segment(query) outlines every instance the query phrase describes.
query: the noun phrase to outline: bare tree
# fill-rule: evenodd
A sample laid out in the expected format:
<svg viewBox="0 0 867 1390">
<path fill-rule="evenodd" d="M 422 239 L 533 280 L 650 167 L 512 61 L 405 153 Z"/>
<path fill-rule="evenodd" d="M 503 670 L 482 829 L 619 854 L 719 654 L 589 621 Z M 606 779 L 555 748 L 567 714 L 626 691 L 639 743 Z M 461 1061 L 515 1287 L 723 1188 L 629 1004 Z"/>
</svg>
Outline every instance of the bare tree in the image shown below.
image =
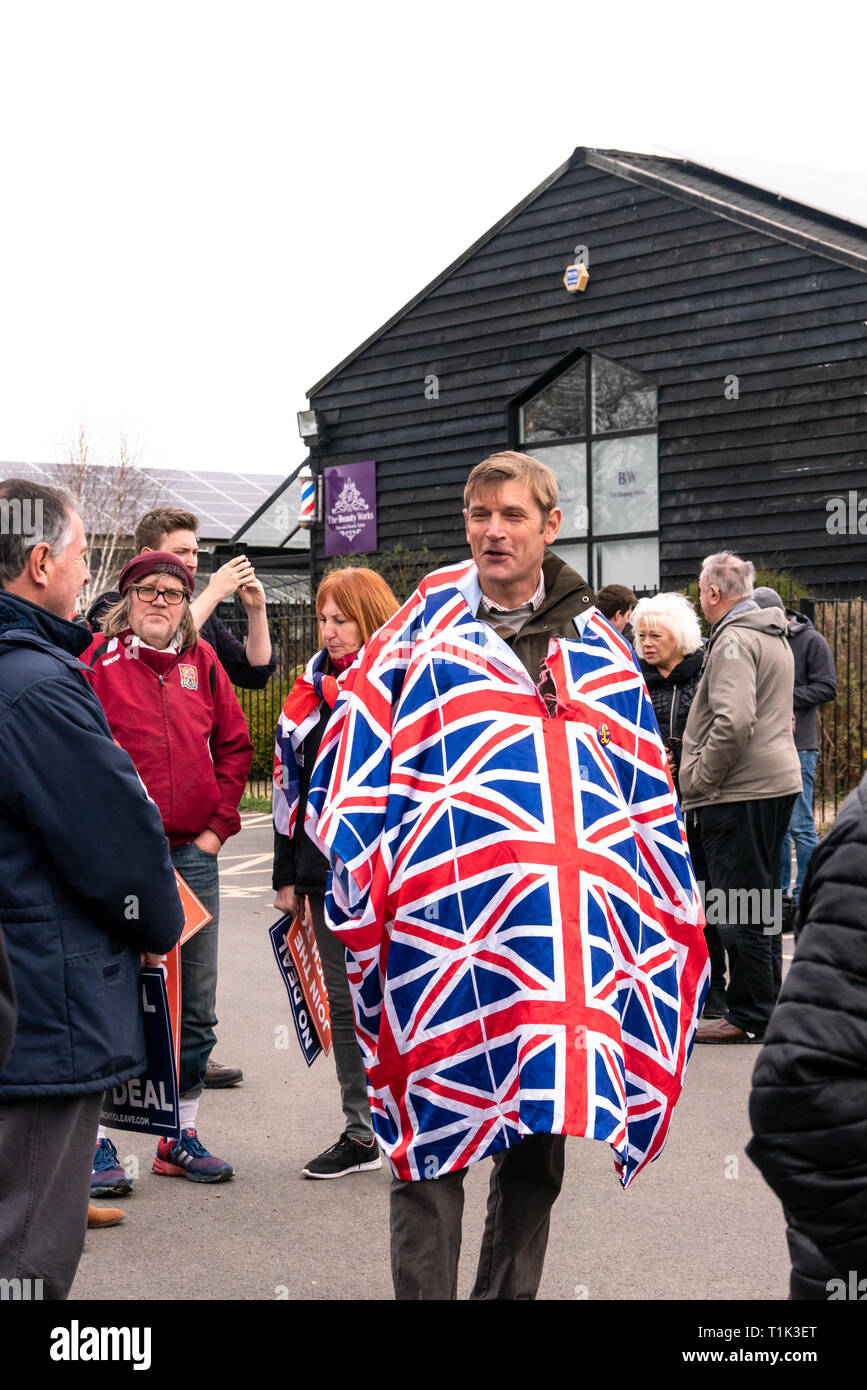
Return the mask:
<svg viewBox="0 0 867 1390">
<path fill-rule="evenodd" d="M 79 501 L 88 541 L 91 583 L 83 590 L 78 602 L 79 611 L 85 611 L 98 595 L 111 587 L 120 569 L 133 554 L 132 535 L 137 522 L 146 511 L 160 505 L 164 489 L 140 468 L 140 454 L 132 449 L 126 437 L 121 435 L 111 460 L 107 461 L 96 452 L 88 439 L 86 428 L 82 424 L 74 441 L 64 446 L 65 459 L 51 469 L 53 482 L 69 490 Z"/>
</svg>

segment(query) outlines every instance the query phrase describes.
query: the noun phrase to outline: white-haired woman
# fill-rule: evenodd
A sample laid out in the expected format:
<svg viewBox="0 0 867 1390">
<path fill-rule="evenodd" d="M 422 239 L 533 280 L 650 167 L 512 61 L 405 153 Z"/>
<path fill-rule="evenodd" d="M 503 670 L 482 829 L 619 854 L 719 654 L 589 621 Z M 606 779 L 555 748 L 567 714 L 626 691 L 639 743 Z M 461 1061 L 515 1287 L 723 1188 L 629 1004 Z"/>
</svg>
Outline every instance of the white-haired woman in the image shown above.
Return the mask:
<svg viewBox="0 0 867 1390">
<path fill-rule="evenodd" d="M 632 615 L 636 651 L 670 760 L 674 782 L 677 790 L 683 733 L 689 709 L 700 679 L 703 655 L 700 625 L 692 604 L 684 595 L 677 593 L 662 593 L 639 600 Z"/>
<path fill-rule="evenodd" d="M 702 674 L 703 652 L 700 625 L 693 605 L 683 594 L 661 593 L 652 597 L 639 599 L 632 616 L 636 650 L 668 755 L 675 788 L 679 795 L 679 773 L 684 727 Z M 703 1013 L 706 1018 L 721 1017 L 725 1006 L 725 953 L 716 927 L 708 926 L 705 932 L 711 963 L 711 982 Z M 706 881 L 706 867 L 697 826 L 687 818 L 687 837 L 696 878 L 701 882 Z"/>
</svg>

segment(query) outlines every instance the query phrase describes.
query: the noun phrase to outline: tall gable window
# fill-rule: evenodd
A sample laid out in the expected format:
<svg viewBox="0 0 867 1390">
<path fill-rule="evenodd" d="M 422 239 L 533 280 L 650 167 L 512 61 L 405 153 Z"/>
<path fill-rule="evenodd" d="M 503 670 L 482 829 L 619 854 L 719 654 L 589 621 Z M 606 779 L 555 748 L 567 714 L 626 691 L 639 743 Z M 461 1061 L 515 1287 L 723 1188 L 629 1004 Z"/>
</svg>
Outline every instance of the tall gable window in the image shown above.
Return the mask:
<svg viewBox="0 0 867 1390">
<path fill-rule="evenodd" d="M 583 353 L 536 384 L 513 403 L 509 430 L 515 446 L 549 464 L 557 477 L 564 523 L 553 549 L 598 588 L 613 582 L 639 588 L 659 587 L 657 423 L 657 391 L 652 380 L 609 358 Z"/>
</svg>

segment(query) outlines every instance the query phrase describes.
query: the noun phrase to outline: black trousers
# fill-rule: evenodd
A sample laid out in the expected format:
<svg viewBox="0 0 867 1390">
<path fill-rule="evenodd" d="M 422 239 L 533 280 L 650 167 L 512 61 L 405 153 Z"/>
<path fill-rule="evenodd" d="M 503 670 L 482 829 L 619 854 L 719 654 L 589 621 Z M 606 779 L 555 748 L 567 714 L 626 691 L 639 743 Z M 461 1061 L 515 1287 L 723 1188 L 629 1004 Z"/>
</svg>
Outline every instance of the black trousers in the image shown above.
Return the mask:
<svg viewBox="0 0 867 1390">
<path fill-rule="evenodd" d="M 494 1156 L 483 1239 L 472 1300 L 534 1300 L 541 1278 L 549 1232 L 550 1212 L 562 1185 L 565 1162 L 565 1135 L 534 1134 Z M 456 1297 L 464 1197 L 463 1186 L 466 1169 L 435 1178 L 412 1181 L 393 1180 L 391 1194 L 391 1259 L 395 1297 L 399 1300 L 450 1300 Z"/>
<path fill-rule="evenodd" d="M 696 817 L 707 871 L 706 915 L 718 918 L 717 929 L 729 960 L 726 1019 L 740 1029 L 762 1037 L 781 988 L 782 970 L 781 912 L 775 899 L 780 849 L 797 796 L 787 796 L 706 806 L 688 814 Z"/>
<path fill-rule="evenodd" d="M 345 949 L 338 937 L 326 926 L 324 914 L 324 894 L 310 892 L 307 897 L 325 977 L 330 1012 L 332 1048 L 341 1095 L 345 1123 L 344 1131 L 350 1137 L 366 1144 L 374 1138 L 370 1113 L 365 1070 L 356 1034 L 352 999 L 347 974 Z"/>
<path fill-rule="evenodd" d="M 706 924 L 704 932 L 711 968 L 709 989 L 725 991 L 726 983 L 726 957 L 717 926 L 713 924 Z M 688 845 L 695 875 L 700 888 L 706 891 L 708 882 L 708 870 L 703 850 L 696 812 L 689 812 L 685 816 Z"/>
</svg>

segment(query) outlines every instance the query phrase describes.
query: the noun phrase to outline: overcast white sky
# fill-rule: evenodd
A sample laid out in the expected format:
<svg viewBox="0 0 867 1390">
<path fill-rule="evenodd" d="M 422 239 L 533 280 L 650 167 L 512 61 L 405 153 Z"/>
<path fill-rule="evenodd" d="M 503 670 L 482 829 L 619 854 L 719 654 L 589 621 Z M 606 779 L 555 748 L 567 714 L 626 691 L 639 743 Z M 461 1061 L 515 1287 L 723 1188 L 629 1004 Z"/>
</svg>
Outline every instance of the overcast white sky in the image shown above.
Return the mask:
<svg viewBox="0 0 867 1390">
<path fill-rule="evenodd" d="M 294 420 L 311 386 L 579 146 L 687 153 L 796 195 L 867 222 L 864 146 L 864 10 L 845 0 L 811 3 L 620 3 L 590 8 L 557 0 L 442 0 L 427 4 L 182 0 L 0 0 L 0 460 L 41 462 L 57 458 L 81 421 L 107 452 L 121 431 L 134 440 L 148 465 L 287 472 L 304 457 Z M 818 182 L 782 165 L 821 170 Z"/>
</svg>

